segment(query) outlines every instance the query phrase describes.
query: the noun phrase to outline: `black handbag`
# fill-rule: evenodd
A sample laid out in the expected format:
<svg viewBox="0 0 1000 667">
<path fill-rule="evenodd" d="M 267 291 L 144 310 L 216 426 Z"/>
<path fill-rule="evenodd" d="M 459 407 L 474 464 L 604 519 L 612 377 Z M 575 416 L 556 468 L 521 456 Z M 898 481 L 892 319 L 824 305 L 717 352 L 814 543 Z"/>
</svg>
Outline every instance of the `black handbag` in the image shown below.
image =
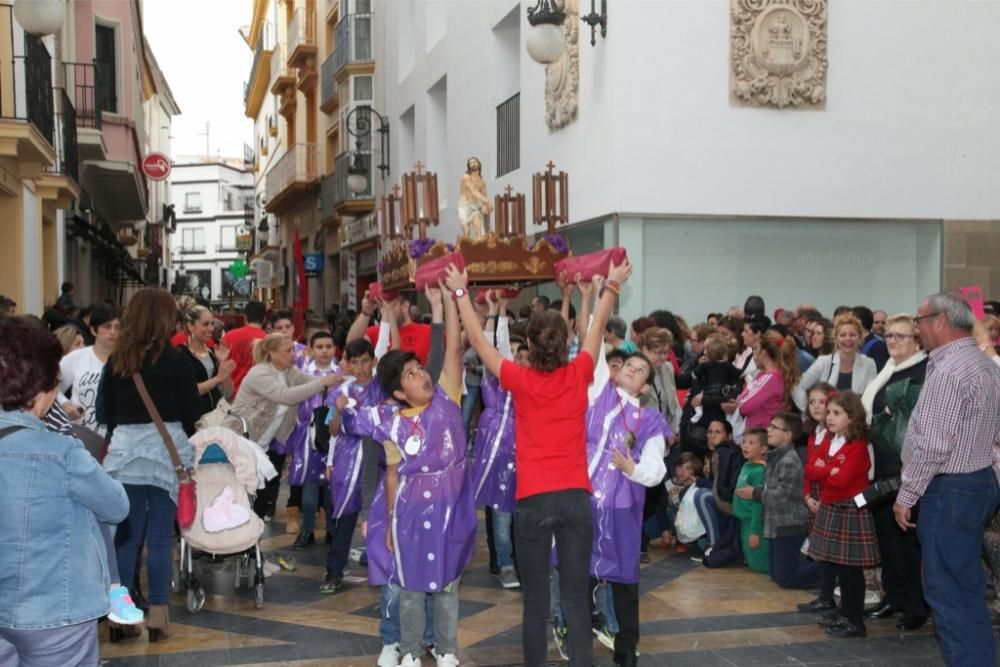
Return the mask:
<svg viewBox="0 0 1000 667">
<path fill-rule="evenodd" d="M 329 431 L 329 427 L 326 422 L 329 414 L 329 408 L 325 403 L 327 398 L 328 390 L 324 389 L 323 396 L 323 403 L 318 407 L 313 410 L 311 427 L 313 430 L 313 443 L 316 450 L 321 453 L 326 454 L 329 450 L 331 435 Z"/>
</svg>

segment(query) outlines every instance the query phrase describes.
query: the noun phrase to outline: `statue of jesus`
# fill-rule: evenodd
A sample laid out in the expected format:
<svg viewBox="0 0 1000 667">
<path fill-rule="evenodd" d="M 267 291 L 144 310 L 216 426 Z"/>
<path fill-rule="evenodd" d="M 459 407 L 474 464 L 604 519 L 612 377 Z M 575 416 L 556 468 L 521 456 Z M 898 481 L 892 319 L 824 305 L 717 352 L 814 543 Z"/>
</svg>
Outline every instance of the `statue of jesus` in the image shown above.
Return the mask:
<svg viewBox="0 0 1000 667">
<path fill-rule="evenodd" d="M 488 222 L 488 217 L 493 209 L 486 188 L 485 182 L 481 174 L 481 163 L 475 156 L 468 159 L 466 172 L 462 177 L 458 202 L 458 213 L 462 228 L 462 235 L 475 241 L 485 235 L 484 217 Z"/>
</svg>

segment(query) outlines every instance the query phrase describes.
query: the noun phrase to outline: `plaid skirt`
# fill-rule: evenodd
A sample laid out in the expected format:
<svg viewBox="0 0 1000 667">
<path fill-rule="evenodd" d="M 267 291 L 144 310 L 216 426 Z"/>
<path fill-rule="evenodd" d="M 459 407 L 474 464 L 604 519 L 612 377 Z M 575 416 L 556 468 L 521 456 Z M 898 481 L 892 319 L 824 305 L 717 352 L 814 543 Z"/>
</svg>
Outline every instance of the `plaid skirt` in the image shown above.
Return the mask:
<svg viewBox="0 0 1000 667">
<path fill-rule="evenodd" d="M 809 556 L 815 560 L 850 566 L 873 567 L 879 563 L 880 556 L 874 524 L 871 514 L 867 509 L 858 509 L 851 499 L 829 504 L 821 504 L 809 540 Z"/>
</svg>

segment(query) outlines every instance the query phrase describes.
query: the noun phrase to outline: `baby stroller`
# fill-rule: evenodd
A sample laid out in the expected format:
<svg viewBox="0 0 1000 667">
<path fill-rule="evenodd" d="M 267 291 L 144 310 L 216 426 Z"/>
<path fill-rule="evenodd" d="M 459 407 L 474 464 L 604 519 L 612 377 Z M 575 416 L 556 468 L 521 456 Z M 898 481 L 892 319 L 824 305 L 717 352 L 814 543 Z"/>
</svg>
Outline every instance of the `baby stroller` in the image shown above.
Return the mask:
<svg viewBox="0 0 1000 667">
<path fill-rule="evenodd" d="M 255 444 L 223 426 L 207 426 L 190 438 L 195 451 L 193 477 L 196 483 L 197 506 L 195 519 L 189 527 L 181 530 L 180 551 L 175 583 L 183 582 L 187 590 L 186 607 L 191 614 L 200 611 L 205 603 L 205 591 L 194 575 L 192 551 L 196 549 L 214 556 L 236 556 L 234 588 L 251 587 L 251 575 L 255 608 L 262 608 L 264 600 L 264 581 L 263 562 L 259 541 L 264 529 L 263 521 L 253 512 L 251 497 L 256 494 L 258 486 L 258 464 Z"/>
</svg>

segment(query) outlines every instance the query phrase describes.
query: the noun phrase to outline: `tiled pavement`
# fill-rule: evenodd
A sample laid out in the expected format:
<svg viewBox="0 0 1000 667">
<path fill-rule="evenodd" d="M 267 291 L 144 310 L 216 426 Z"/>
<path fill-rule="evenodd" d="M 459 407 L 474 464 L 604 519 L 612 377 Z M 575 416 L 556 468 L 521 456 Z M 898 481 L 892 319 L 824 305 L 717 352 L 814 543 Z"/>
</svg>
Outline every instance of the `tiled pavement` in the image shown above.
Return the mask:
<svg viewBox="0 0 1000 667">
<path fill-rule="evenodd" d="M 801 665 L 904 666 L 943 665 L 930 626 L 915 633 L 897 632 L 892 621 L 868 622 L 868 639 L 831 641 L 815 626 L 813 617 L 794 612 L 796 603 L 812 598 L 808 593 L 781 590 L 765 578 L 741 567 L 709 571 L 684 557 L 653 549 L 651 563 L 642 570 L 640 665 L 682 667 Z M 186 612 L 183 595 L 175 596 L 171 609 L 174 637 L 150 646 L 144 637 L 110 645 L 103 627 L 101 651 L 105 664 L 116 667 L 237 665 L 372 666 L 381 646 L 378 636 L 377 590 L 359 581 L 334 596 L 322 596 L 317 589 L 322 576 L 325 547 L 318 531 L 318 545 L 296 555 L 300 566 L 295 573 L 280 573 L 267 580 L 265 607 L 257 611 L 247 591 L 234 591 L 232 561 L 217 565 L 198 562 L 199 578 L 209 593 L 205 608 L 195 616 Z M 459 639 L 461 665 L 515 665 L 521 663 L 520 633 L 521 593 L 501 589 L 488 570 L 484 535 L 462 582 Z M 279 532 L 284 525 L 276 520 L 262 546 L 267 550 L 286 550 L 293 537 Z M 598 665 L 612 665 L 610 652 L 595 642 L 595 657 Z M 363 579 L 365 570 L 352 561 L 350 575 Z M 553 650 L 552 664 L 559 664 Z"/>
</svg>

